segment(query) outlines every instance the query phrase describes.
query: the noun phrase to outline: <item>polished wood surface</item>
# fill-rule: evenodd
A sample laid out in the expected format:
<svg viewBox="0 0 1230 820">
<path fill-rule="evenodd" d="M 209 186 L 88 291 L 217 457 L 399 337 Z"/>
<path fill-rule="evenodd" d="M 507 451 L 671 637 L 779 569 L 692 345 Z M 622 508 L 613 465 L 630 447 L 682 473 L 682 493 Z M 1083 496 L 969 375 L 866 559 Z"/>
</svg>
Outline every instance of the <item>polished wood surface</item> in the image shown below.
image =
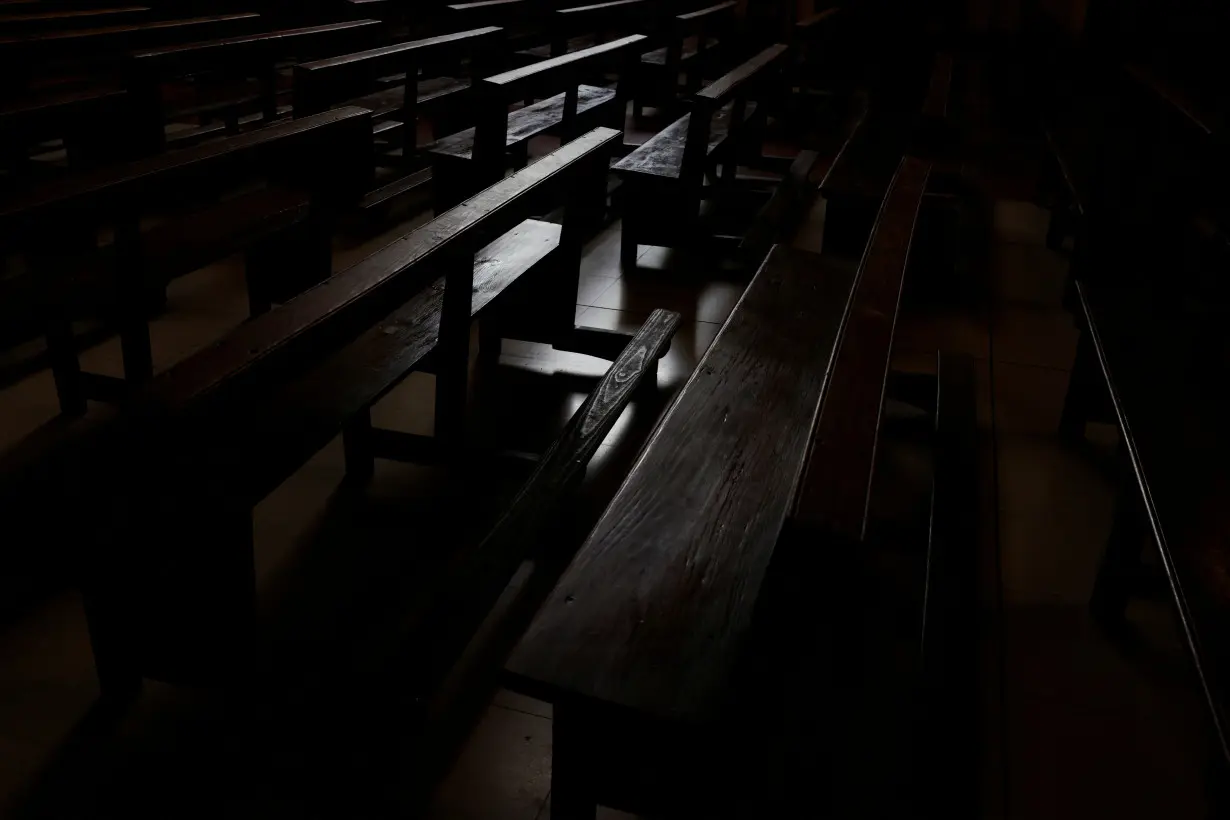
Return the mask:
<svg viewBox="0 0 1230 820">
<path fill-rule="evenodd" d="M 759 590 L 787 515 L 806 452 L 809 429 L 823 399 L 835 345 L 853 282 L 853 272 L 835 267 L 817 255 L 778 247 L 770 254 L 677 399 L 643 449 L 638 461 L 509 661 L 508 671 L 528 689 L 564 699 L 583 696 L 664 719 L 697 722 L 717 717 L 729 701 L 732 670 L 748 635 Z"/>
</svg>

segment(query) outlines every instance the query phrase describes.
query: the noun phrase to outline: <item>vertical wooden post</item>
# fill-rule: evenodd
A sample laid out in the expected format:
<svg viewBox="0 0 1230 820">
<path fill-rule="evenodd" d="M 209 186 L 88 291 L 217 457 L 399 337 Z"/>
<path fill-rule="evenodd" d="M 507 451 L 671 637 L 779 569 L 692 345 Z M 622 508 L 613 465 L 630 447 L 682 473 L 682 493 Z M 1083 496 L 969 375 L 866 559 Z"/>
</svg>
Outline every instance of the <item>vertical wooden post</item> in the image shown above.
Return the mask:
<svg viewBox="0 0 1230 820">
<path fill-rule="evenodd" d="M 372 448 L 372 424 L 370 408 L 366 408 L 353 417 L 343 430 L 343 444 L 347 481 L 353 484 L 361 484 L 370 480 L 374 472 L 374 452 Z"/>
<path fill-rule="evenodd" d="M 128 212 L 121 214 L 115 225 L 116 268 L 115 273 L 117 311 L 124 373 L 125 379 L 134 385 L 148 381 L 153 375 L 152 347 L 149 334 L 148 319 L 152 298 L 159 292 L 152 289 L 147 282 L 141 242 L 139 212 L 134 208 Z M 165 285 L 161 285 L 162 299 L 165 299 Z"/>
<path fill-rule="evenodd" d="M 457 192 L 457 203 L 501 179 L 504 175 L 508 125 L 508 103 L 500 87 L 480 81 L 475 86 L 475 104 L 477 111 L 472 158 L 473 173 L 462 191 Z"/>
<path fill-rule="evenodd" d="M 418 75 L 419 67 L 415 60 L 410 60 L 406 66 L 406 76 L 401 114 L 403 124 L 402 145 L 402 165 L 405 170 L 410 169 L 417 155 L 418 91 Z"/>
<path fill-rule="evenodd" d="M 435 356 L 436 372 L 435 405 L 435 435 L 442 443 L 447 452 L 458 450 L 463 443 L 466 418 L 469 366 L 469 349 L 474 260 L 472 251 L 455 251 L 443 261 L 446 281 L 442 303 L 439 333 Z"/>
<path fill-rule="evenodd" d="M 555 820 L 596 820 L 597 808 L 592 779 L 593 774 L 589 758 L 589 740 L 586 736 L 587 729 L 580 707 L 570 704 L 556 703 L 552 728 L 551 815 Z"/>
<path fill-rule="evenodd" d="M 702 98 L 694 98 L 680 171 L 680 184 L 683 196 L 685 229 L 691 231 L 699 215 L 704 183 L 704 174 L 707 161 L 710 129 L 713 112 L 707 100 Z"/>
</svg>

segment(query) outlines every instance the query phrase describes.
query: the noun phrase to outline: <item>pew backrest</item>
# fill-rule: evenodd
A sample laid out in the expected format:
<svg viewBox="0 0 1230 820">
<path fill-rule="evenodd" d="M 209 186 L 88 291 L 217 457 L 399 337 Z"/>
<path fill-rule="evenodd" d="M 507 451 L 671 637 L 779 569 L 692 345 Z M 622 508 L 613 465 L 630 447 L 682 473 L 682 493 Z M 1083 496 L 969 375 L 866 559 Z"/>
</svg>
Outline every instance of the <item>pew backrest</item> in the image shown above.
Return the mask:
<svg viewBox="0 0 1230 820">
<path fill-rule="evenodd" d="M 403 71 L 407 79 L 406 106 L 412 106 L 417 96 L 411 90 L 420 69 L 462 60 L 467 57 L 479 65 L 488 60 L 497 61 L 503 48 L 503 29 L 496 27 L 484 27 L 298 64 L 295 69 L 294 94 L 294 111 L 296 116 L 314 114 L 369 92 L 378 78 Z"/>
</svg>

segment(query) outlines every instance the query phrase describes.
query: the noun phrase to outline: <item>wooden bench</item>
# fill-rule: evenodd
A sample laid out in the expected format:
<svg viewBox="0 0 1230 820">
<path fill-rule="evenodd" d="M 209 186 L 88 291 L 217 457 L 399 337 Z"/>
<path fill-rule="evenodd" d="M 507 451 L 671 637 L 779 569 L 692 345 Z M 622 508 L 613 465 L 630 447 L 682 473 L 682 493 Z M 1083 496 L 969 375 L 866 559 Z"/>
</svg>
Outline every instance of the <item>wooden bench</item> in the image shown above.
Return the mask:
<svg viewBox="0 0 1230 820">
<path fill-rule="evenodd" d="M 134 124 L 136 145 L 141 153 L 161 152 L 169 143 L 179 147 L 212 136 L 239 133 L 242 115 L 258 116 L 257 124 L 267 124 L 289 112 L 289 107 L 280 106 L 279 72 L 290 62 L 306 60 L 358 48 L 382 38 L 384 27 L 378 20 L 360 20 L 333 24 L 282 30 L 167 46 L 133 53 L 126 67 L 127 85 L 140 121 Z M 172 83 L 182 85 L 190 78 L 185 101 L 176 105 L 164 93 Z M 197 128 L 167 134 L 166 123 L 187 119 L 201 121 Z M 222 122 L 207 122 L 216 117 Z"/>
<path fill-rule="evenodd" d="M 768 108 L 777 98 L 788 51 L 787 46 L 779 44 L 769 47 L 691 97 L 691 112 L 649 139 L 613 167 L 625 184 L 625 209 L 621 245 L 621 263 L 629 269 L 635 264 L 638 244 L 675 245 L 694 241 L 698 235 L 702 200 L 712 192 L 706 190 L 705 177 L 716 165 L 723 164 L 722 181 L 733 181 L 737 163 L 748 156 L 759 123 L 766 117 Z"/>
<path fill-rule="evenodd" d="M 370 115 L 361 108 L 341 109 L 183 151 L 101 169 L 17 192 L 0 205 L 0 233 L 7 251 L 26 255 L 27 274 L 5 280 L 4 325 L 9 333 L 45 332 L 63 413 L 84 413 L 86 398 L 119 400 L 131 385 L 150 380 L 154 369 L 147 321 L 170 280 L 247 249 L 250 300 L 254 314 L 331 274 L 331 223 L 341 205 L 365 190 L 370 170 Z M 122 340 L 125 379 L 119 380 L 81 371 L 72 330 L 73 318 L 101 315 L 112 317 Z M 100 247 L 98 230 L 112 225 L 115 239 Z M 152 215 L 173 217 L 143 230 L 141 219 Z M 247 186 L 249 193 L 225 197 L 237 186 Z M 270 183 L 267 188 L 250 189 L 263 178 Z M 213 201 L 202 209 L 199 200 Z"/>
<path fill-rule="evenodd" d="M 0 66 L 5 72 L 0 88 L 15 89 L 27 87 L 32 79 L 48 77 L 72 78 L 75 72 L 86 72 L 90 81 L 96 81 L 107 72 L 114 71 L 129 51 L 203 38 L 229 36 L 252 30 L 260 23 L 260 14 L 243 13 L 158 21 L 137 24 L 51 32 L 20 36 L 0 37 Z"/>
<path fill-rule="evenodd" d="M 544 201 L 598 182 L 620 134 L 597 128 L 399 240 L 356 266 L 232 332 L 221 341 L 162 373 L 111 426 L 93 424 L 92 446 L 75 442 L 93 466 L 72 468 L 75 475 L 108 475 L 129 500 L 158 498 L 156 505 L 139 504 L 123 516 L 118 545 L 130 558 L 100 568 L 89 589 L 96 659 L 110 693 L 129 693 L 141 674 L 176 681 L 219 682 L 244 665 L 252 639 L 252 508 L 339 433 L 343 433 L 350 481 L 365 480 L 376 457 L 433 461 L 461 454 L 471 318 L 497 318 L 500 330 L 534 339 L 567 339 L 573 322 L 582 236 L 576 220 L 589 197 L 571 196 L 563 227 L 527 219 Z M 641 334 L 608 333 L 610 359 L 621 362 L 554 454 L 542 463 L 547 475 L 531 494 L 542 500 L 567 490 L 638 381 L 652 378 L 679 317 L 657 312 Z M 373 428 L 368 409 L 414 370 L 436 373 L 436 441 Z M 166 522 L 201 514 L 202 524 L 170 551 L 161 547 Z M 48 447 L 42 446 L 41 473 L 55 477 L 80 455 L 61 455 L 48 466 Z M 140 577 L 162 577 L 164 583 L 141 585 Z M 621 360 L 630 340 L 636 346 Z"/>
<path fill-rule="evenodd" d="M 639 72 L 635 114 L 640 119 L 645 104 L 656 106 L 668 117 L 675 115 L 680 73 L 686 76 L 682 89 L 687 94 L 700 88 L 702 78 L 718 64 L 714 52 L 720 53 L 723 37 L 728 47 L 734 30 L 738 2 L 727 1 L 668 18 L 659 35 L 666 44 L 642 56 Z"/>
<path fill-rule="evenodd" d="M 294 108 L 296 116 L 311 115 L 340 104 L 354 103 L 373 111 L 373 135 L 397 155 L 390 159 L 402 173 L 401 177 L 374 189 L 364 201 L 366 207 L 375 207 L 430 182 L 430 172 L 414 174 L 422 162 L 417 143 L 419 117 L 429 118 L 438 132 L 465 120 L 473 76 L 486 76 L 483 66 L 498 66 L 503 50 L 503 30 L 495 26 L 429 38 L 301 64 L 296 67 Z M 463 62 L 468 60 L 468 70 L 460 76 L 436 75 Z M 392 85 L 385 81 L 394 77 Z"/>
<path fill-rule="evenodd" d="M 541 134 L 554 133 L 565 139 L 596 124 L 607 124 L 623 130 L 631 63 L 638 57 L 646 38 L 638 34 L 482 79 L 473 86 L 476 126 L 434 142 L 426 150 L 432 158 L 437 212 L 449 207 L 472 192 L 503 177 L 510 151 L 523 160 L 529 140 Z M 597 69 L 622 65 L 619 84 L 614 89 L 584 84 L 584 80 Z M 532 95 L 546 98 L 510 112 L 509 106 Z"/>
<path fill-rule="evenodd" d="M 862 539 L 892 335 L 911 234 L 930 167 L 923 161 L 906 159 L 884 204 L 878 230 L 857 273 L 816 254 L 777 246 L 769 255 L 667 415 L 658 425 L 633 469 L 507 663 L 511 687 L 554 704 L 552 803 L 558 817 L 592 817 L 597 802 L 627 810 L 678 810 L 685 814 L 708 813 L 732 798 L 731 790 L 702 789 L 693 781 L 658 784 L 631 796 L 612 788 L 607 771 L 627 772 L 629 759 L 666 767 L 662 779 L 672 781 L 702 772 L 709 778 L 733 775 L 741 764 L 721 762 L 736 751 L 743 721 L 738 689 L 739 668 L 753 642 L 754 613 L 775 551 L 801 548 L 835 553 Z"/>
<path fill-rule="evenodd" d="M 104 87 L 23 94 L 0 103 L 0 151 L 11 182 L 18 184 L 39 172 L 61 167 L 61 162 L 36 163 L 33 157 L 50 147 L 61 146 L 64 150 L 63 169 L 70 171 L 82 170 L 107 159 L 106 146 L 122 142 L 128 134 L 127 122 L 131 108 L 129 98 L 121 87 Z"/>
</svg>

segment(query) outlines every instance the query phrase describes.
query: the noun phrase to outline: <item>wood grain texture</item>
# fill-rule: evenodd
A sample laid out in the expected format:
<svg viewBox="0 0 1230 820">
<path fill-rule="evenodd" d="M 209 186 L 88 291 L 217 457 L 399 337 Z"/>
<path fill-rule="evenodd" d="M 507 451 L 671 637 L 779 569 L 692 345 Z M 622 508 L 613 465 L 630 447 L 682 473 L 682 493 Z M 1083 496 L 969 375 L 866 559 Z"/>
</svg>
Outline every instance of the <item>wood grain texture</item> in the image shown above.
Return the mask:
<svg viewBox="0 0 1230 820">
<path fill-rule="evenodd" d="M 902 160 L 884 201 L 860 266 L 854 298 L 831 376 L 831 384 L 811 438 L 806 470 L 795 504 L 794 517 L 800 527 L 860 540 L 863 536 L 895 326 L 912 241 L 931 164 L 909 156 Z"/>
<path fill-rule="evenodd" d="M 506 146 L 510 148 L 560 125 L 564 120 L 566 94 L 561 93 L 509 113 Z M 473 127 L 434 142 L 426 150 L 428 154 L 462 160 L 472 159 L 476 131 Z M 578 88 L 577 113 L 584 114 L 614 100 L 616 96 L 616 90 L 581 84 Z"/>
<path fill-rule="evenodd" d="M 645 175 L 670 179 L 679 179 L 681 172 L 691 114 L 684 116 L 653 136 L 613 166 L 612 170 L 622 175 Z M 708 141 L 707 154 L 714 154 L 721 149 L 730 133 L 730 125 L 733 108 L 733 102 L 712 115 Z M 756 103 L 748 102 L 745 111 L 747 117 L 751 117 L 757 109 Z"/>
<path fill-rule="evenodd" d="M 313 351 L 336 346 L 353 338 L 387 314 L 390 306 L 403 303 L 425 284 L 422 263 L 437 253 L 450 239 L 469 241 L 481 247 L 481 238 L 501 235 L 525 219 L 524 209 L 543 191 L 567 176 L 569 170 L 610 149 L 621 135 L 612 129 L 597 128 L 469 199 L 425 226 L 386 247 L 344 276 L 336 276 L 276 309 L 241 327 L 220 342 L 168 371 L 160 381 L 159 399 L 170 406 L 184 406 L 228 384 L 249 383 L 288 366 L 301 357 L 312 358 Z"/>
<path fill-rule="evenodd" d="M 662 719 L 701 722 L 715 718 L 729 702 L 731 674 L 746 639 L 760 588 L 790 506 L 806 452 L 807 437 L 824 393 L 835 344 L 854 280 L 853 271 L 835 268 L 820 256 L 778 246 L 770 254 L 677 399 L 643 449 L 633 469 L 509 661 L 508 670 L 529 688 L 550 690 L 565 699 L 576 695 L 618 705 Z"/>
<path fill-rule="evenodd" d="M 656 373 L 656 363 L 667 351 L 681 320 L 677 313 L 660 309 L 653 311 L 546 452 L 505 513 L 481 543 L 460 549 L 452 556 L 439 586 L 451 592 L 441 600 L 424 601 L 400 625 L 403 635 L 424 624 L 433 624 L 428 655 L 404 656 L 404 638 L 384 641 L 377 658 L 385 659 L 382 665 L 398 660 L 419 672 L 414 690 L 425 693 L 432 691 L 435 683 L 422 670 L 437 673 L 459 654 L 523 559 L 540 545 L 535 541 L 559 516 L 559 505 L 584 478 L 586 467 L 646 377 Z M 375 668 L 373 674 L 388 673 L 388 668 Z"/>
</svg>

